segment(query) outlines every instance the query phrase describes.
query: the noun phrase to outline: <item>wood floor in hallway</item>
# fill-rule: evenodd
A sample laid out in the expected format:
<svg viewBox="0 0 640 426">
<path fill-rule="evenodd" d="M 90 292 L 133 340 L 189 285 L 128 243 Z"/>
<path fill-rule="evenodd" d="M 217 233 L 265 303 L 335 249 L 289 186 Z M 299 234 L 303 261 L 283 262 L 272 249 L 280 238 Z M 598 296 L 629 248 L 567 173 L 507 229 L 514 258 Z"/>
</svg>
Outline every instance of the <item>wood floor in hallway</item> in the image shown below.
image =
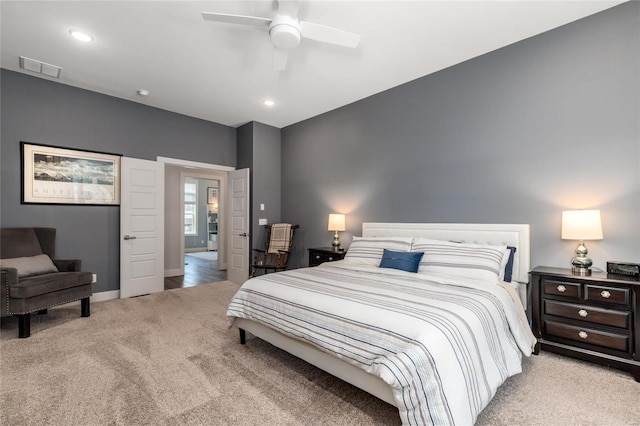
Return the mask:
<svg viewBox="0 0 640 426">
<path fill-rule="evenodd" d="M 186 287 L 190 287 L 220 281 L 225 281 L 227 277 L 226 271 L 218 271 L 218 260 L 213 260 L 205 259 L 195 256 L 189 254 L 185 254 L 185 276 L 165 277 L 164 284 L 165 290 Z"/>
</svg>

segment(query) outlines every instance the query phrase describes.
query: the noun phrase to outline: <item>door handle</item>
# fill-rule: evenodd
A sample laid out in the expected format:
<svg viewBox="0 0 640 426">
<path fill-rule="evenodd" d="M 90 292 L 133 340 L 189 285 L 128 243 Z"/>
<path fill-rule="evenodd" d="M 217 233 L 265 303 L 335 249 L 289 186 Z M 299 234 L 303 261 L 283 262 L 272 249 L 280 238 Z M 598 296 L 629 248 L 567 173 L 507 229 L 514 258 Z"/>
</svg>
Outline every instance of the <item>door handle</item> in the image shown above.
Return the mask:
<svg viewBox="0 0 640 426">
<path fill-rule="evenodd" d="M 241 233 L 243 234 L 239 234 L 239 236 L 243 237 L 247 237 L 251 235 L 248 233 Z"/>
<path fill-rule="evenodd" d="M 124 240 L 130 240 L 138 238 L 136 236 L 124 235 Z"/>
</svg>

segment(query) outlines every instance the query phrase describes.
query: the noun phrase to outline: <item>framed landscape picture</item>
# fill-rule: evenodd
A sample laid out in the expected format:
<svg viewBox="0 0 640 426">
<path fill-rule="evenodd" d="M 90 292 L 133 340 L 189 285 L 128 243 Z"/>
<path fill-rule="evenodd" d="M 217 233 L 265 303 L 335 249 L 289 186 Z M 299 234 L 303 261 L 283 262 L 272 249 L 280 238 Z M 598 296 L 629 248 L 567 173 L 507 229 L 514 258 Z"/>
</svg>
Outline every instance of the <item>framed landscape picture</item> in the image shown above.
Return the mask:
<svg viewBox="0 0 640 426">
<path fill-rule="evenodd" d="M 120 155 L 65 148 L 21 142 L 22 170 L 22 203 L 105 205 L 120 205 Z"/>
</svg>

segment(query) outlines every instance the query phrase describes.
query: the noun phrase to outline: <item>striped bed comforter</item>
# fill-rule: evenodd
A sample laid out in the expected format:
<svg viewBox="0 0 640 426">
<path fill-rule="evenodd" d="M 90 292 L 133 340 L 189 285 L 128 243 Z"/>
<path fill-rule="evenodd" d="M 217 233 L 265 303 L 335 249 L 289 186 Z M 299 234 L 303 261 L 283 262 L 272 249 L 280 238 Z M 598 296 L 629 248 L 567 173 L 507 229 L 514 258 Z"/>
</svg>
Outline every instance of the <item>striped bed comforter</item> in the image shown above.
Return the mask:
<svg viewBox="0 0 640 426">
<path fill-rule="evenodd" d="M 368 266 L 357 266 L 339 262 L 330 262 L 314 268 L 299 269 L 253 278 L 243 284 L 228 307 L 228 326 L 232 327 L 235 316 L 259 322 L 284 334 L 309 343 L 380 378 L 391 386 L 403 425 L 473 424 L 481 410 L 489 403 L 498 388 L 508 377 L 521 372 L 522 354 L 530 356 L 535 339 L 509 292 L 497 284 L 436 276 L 430 276 Z"/>
</svg>

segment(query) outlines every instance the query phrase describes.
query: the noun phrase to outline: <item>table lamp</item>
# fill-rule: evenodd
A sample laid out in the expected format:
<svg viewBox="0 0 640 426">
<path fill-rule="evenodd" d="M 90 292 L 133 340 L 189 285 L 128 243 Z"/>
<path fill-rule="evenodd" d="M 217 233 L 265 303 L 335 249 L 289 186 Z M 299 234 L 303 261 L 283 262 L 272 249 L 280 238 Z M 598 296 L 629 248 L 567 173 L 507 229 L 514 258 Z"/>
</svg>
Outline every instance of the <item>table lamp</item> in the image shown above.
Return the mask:
<svg viewBox="0 0 640 426">
<path fill-rule="evenodd" d="M 572 271 L 583 275 L 591 275 L 591 270 L 590 268 L 593 263 L 591 259 L 587 257 L 588 251 L 584 243 L 585 240 L 599 240 L 603 239 L 603 235 L 600 212 L 599 210 L 571 210 L 562 212 L 562 234 L 560 238 L 570 240 L 579 240 L 580 242 L 576 249 L 576 256 L 571 259 Z"/>
<path fill-rule="evenodd" d="M 339 236 L 338 231 L 345 231 L 345 215 L 341 214 L 330 214 L 328 222 L 328 230 L 334 232 L 334 238 L 331 244 L 334 250 L 338 250 L 340 246 Z"/>
</svg>

